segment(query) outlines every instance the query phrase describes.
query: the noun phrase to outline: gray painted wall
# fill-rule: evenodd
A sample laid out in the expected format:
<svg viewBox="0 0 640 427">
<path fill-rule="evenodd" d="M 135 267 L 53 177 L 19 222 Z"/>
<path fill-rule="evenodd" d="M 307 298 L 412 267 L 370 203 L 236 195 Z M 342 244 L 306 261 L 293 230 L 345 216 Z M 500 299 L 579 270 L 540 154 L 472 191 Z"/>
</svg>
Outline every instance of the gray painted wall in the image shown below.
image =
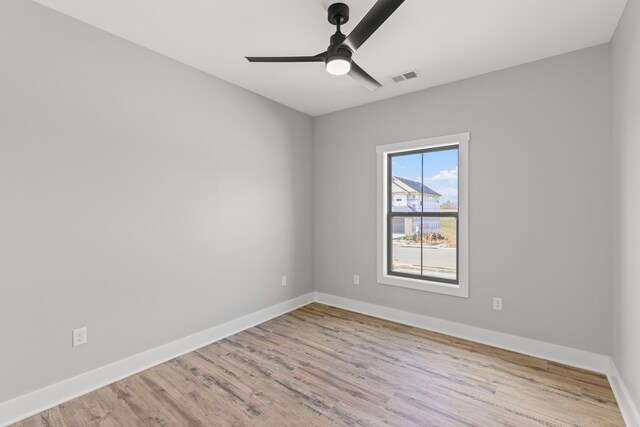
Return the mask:
<svg viewBox="0 0 640 427">
<path fill-rule="evenodd" d="M 613 187 L 614 191 L 613 248 L 613 358 L 637 407 L 640 408 L 640 262 L 640 223 L 640 167 L 638 161 L 640 157 L 640 1 L 630 0 L 612 42 L 613 104 Z"/>
<path fill-rule="evenodd" d="M 0 402 L 44 386 L 305 293 L 312 291 L 313 246 L 312 118 L 25 0 L 2 0 L 0 8 Z M 88 345 L 71 349 L 71 329 L 88 326 Z M 288 274 L 288 287 L 280 287 L 280 275 Z"/>
<path fill-rule="evenodd" d="M 600 46 L 320 117 L 315 121 L 315 289 L 319 291 L 526 337 L 604 354 L 611 351 L 611 147 L 610 46 Z M 376 145 L 470 131 L 470 299 L 466 299 L 376 284 Z M 504 310 L 498 313 L 491 308 L 492 296 L 504 298 Z M 360 286 L 352 285 L 353 274 L 361 275 Z"/>
</svg>

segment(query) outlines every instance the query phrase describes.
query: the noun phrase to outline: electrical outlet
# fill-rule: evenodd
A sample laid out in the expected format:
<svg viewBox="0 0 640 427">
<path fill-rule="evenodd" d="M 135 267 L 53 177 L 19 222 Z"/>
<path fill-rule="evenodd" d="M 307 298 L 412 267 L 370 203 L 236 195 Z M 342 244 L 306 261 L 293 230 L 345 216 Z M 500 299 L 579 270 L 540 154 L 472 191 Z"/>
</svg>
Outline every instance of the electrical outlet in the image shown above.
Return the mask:
<svg viewBox="0 0 640 427">
<path fill-rule="evenodd" d="M 353 284 L 355 285 L 359 285 L 360 281 L 360 279 L 359 275 L 354 275 L 353 278 Z"/>
<path fill-rule="evenodd" d="M 87 327 L 82 327 L 84 328 L 74 329 L 72 335 L 72 346 L 75 347 L 81 345 L 86 344 L 87 340 Z"/>
<path fill-rule="evenodd" d="M 287 278 L 286 276 L 282 276 L 281 281 L 281 286 L 283 286 L 283 287 L 287 285 Z"/>
<path fill-rule="evenodd" d="M 502 311 L 502 298 L 494 297 L 493 300 L 493 309 L 497 311 Z"/>
</svg>

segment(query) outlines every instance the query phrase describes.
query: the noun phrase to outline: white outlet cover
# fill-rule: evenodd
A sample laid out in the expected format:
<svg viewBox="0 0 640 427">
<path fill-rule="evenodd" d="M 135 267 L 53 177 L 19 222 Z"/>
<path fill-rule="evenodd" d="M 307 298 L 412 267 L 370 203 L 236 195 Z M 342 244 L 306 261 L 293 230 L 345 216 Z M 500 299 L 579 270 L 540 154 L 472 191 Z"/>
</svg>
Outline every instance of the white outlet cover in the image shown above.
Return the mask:
<svg viewBox="0 0 640 427">
<path fill-rule="evenodd" d="M 502 298 L 494 297 L 493 300 L 493 309 L 497 311 L 502 311 Z"/>
<path fill-rule="evenodd" d="M 281 284 L 283 287 L 287 285 L 287 278 L 286 276 L 282 276 L 281 283 Z"/>
<path fill-rule="evenodd" d="M 72 335 L 72 346 L 75 347 L 81 345 L 86 344 L 87 340 L 87 327 L 82 327 L 84 328 L 74 329 Z"/>
<path fill-rule="evenodd" d="M 353 277 L 353 281 L 354 285 L 359 285 L 360 281 L 360 279 L 359 275 L 354 275 Z"/>
</svg>

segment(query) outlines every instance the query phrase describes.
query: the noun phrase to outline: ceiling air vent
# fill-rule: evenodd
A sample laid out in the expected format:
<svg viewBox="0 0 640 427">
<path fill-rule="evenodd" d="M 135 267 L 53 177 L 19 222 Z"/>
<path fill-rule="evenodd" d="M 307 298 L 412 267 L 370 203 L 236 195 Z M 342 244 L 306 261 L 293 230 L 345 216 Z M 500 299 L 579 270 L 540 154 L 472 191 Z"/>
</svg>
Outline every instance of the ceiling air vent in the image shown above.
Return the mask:
<svg viewBox="0 0 640 427">
<path fill-rule="evenodd" d="M 391 78 L 395 83 L 399 83 L 404 81 L 407 80 L 413 79 L 418 77 L 418 74 L 414 71 L 409 71 L 404 73 L 393 76 Z"/>
</svg>

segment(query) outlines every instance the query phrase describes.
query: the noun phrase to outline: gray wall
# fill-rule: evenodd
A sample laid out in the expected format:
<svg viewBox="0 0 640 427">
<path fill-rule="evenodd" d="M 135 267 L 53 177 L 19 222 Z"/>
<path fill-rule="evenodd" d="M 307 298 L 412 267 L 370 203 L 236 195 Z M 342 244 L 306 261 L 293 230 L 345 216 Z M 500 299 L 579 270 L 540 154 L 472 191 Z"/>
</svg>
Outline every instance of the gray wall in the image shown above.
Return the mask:
<svg viewBox="0 0 640 427">
<path fill-rule="evenodd" d="M 313 290 L 313 246 L 312 118 L 25 0 L 1 0 L 0 11 L 0 403 L 5 400 Z M 88 326 L 88 345 L 71 349 L 71 329 Z M 280 275 L 288 275 L 288 287 L 280 286 Z"/>
<path fill-rule="evenodd" d="M 320 117 L 315 121 L 315 289 L 319 291 L 608 355 L 611 349 L 611 145 L 610 58 L 609 46 L 600 46 Z M 470 299 L 466 299 L 376 284 L 376 145 L 470 131 Z M 493 295 L 504 298 L 504 310 L 498 313 L 490 308 Z M 352 285 L 352 274 L 361 275 L 360 286 Z"/>
<path fill-rule="evenodd" d="M 612 42 L 613 102 L 613 187 L 614 191 L 613 248 L 613 358 L 637 407 L 640 408 L 640 217 L 640 9 L 640 1 L 630 0 Z"/>
</svg>

